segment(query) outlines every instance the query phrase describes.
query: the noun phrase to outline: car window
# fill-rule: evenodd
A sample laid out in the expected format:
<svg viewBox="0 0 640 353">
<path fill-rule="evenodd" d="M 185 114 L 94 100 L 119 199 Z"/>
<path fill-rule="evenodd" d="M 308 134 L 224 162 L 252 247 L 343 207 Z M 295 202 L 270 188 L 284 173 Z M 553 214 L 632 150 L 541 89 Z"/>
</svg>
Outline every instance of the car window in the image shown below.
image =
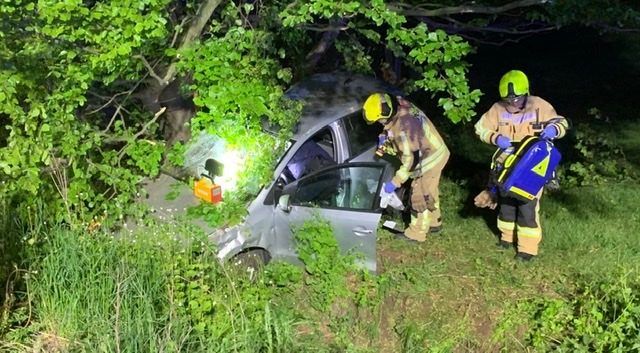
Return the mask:
<svg viewBox="0 0 640 353">
<path fill-rule="evenodd" d="M 273 205 L 275 201 L 275 196 L 278 188 L 280 190 L 285 186 L 290 184 L 294 181 L 319 170 L 336 164 L 335 156 L 336 154 L 333 134 L 329 128 L 324 128 L 306 141 L 296 152 L 287 163 L 277 180 L 263 202 L 266 205 Z M 296 143 L 294 140 L 290 140 L 287 150 Z M 278 165 L 283 162 L 281 160 Z"/>
<path fill-rule="evenodd" d="M 345 165 L 324 170 L 300 180 L 291 201 L 292 205 L 326 208 L 335 208 L 361 210 L 372 210 L 376 208 L 375 203 L 378 187 L 380 183 L 384 166 L 380 164 L 368 164 L 364 165 Z"/>
<path fill-rule="evenodd" d="M 335 157 L 334 140 L 330 130 L 326 128 L 317 133 L 304 143 L 299 148 L 293 156 L 288 162 L 281 175 L 280 178 L 284 185 L 288 184 L 306 175 L 311 174 L 322 169 L 336 164 Z"/>
<path fill-rule="evenodd" d="M 343 119 L 343 123 L 345 127 L 349 142 L 350 156 L 353 157 L 358 155 L 377 143 L 378 139 L 378 135 L 382 132 L 383 126 L 378 123 L 370 124 L 372 125 L 367 124 L 362 115 L 362 109 L 356 112 L 346 116 Z"/>
</svg>

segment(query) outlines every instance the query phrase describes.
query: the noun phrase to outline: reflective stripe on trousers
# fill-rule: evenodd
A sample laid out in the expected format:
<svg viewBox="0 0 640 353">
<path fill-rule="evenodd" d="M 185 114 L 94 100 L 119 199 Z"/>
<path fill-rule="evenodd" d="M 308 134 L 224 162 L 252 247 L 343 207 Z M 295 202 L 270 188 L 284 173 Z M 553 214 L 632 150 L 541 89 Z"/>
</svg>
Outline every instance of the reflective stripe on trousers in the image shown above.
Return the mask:
<svg viewBox="0 0 640 353">
<path fill-rule="evenodd" d="M 539 201 L 542 194 L 542 189 L 533 201 L 525 202 L 509 197 L 500 197 L 500 207 L 497 222 L 497 226 L 501 232 L 501 240 L 509 242 L 514 242 L 514 238 L 517 237 L 518 251 L 537 256 L 539 244 L 542 238 L 542 231 L 539 219 Z"/>
</svg>

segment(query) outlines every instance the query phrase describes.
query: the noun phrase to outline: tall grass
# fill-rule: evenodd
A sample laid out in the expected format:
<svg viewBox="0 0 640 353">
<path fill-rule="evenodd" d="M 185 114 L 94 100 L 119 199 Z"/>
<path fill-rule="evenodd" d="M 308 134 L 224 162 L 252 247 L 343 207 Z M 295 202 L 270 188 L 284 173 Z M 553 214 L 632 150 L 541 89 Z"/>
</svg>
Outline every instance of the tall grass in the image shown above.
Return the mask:
<svg viewBox="0 0 640 353">
<path fill-rule="evenodd" d="M 199 235 L 187 234 L 188 241 L 185 245 L 185 234 L 175 238 L 177 228 L 149 228 L 138 234 L 117 238 L 109 234 L 68 229 L 64 227 L 54 227 L 32 253 L 38 255 L 29 259 L 29 275 L 26 279 L 29 301 L 33 306 L 33 314 L 27 327 L 13 329 L 0 347 L 8 351 L 33 350 L 83 352 L 282 352 L 289 344 L 291 321 L 271 310 L 269 300 L 273 295 L 273 290 L 262 282 L 254 283 L 243 282 L 235 275 L 233 281 L 216 260 L 214 249 Z M 11 337 L 19 337 L 19 342 L 11 341 Z"/>
</svg>

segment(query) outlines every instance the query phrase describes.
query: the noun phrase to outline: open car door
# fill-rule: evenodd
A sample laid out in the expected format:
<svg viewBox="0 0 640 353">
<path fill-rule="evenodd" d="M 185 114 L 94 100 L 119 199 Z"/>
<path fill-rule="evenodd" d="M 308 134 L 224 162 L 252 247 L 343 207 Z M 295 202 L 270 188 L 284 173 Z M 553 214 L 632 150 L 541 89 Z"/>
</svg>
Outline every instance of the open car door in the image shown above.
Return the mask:
<svg viewBox="0 0 640 353">
<path fill-rule="evenodd" d="M 348 163 L 327 168 L 302 178 L 284 188 L 274 211 L 276 238 L 276 257 L 287 258 L 287 261 L 300 263 L 294 247 L 292 227 L 301 226 L 306 220 L 313 220 L 314 212 L 330 222 L 333 228 L 335 237 L 343 254 L 352 251 L 363 255 L 358 264 L 372 272 L 376 272 L 376 241 L 378 225 L 381 217 L 379 191 L 387 164 L 369 162 L 367 163 Z"/>
</svg>

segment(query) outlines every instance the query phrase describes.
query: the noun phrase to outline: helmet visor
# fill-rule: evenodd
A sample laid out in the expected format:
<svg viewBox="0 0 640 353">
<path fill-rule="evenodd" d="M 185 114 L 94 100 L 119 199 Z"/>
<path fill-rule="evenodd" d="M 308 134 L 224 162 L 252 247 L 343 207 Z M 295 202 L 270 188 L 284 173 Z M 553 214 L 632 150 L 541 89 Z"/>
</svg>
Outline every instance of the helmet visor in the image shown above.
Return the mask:
<svg viewBox="0 0 640 353">
<path fill-rule="evenodd" d="M 524 102 L 526 98 L 526 95 L 522 95 L 518 96 L 510 96 L 503 98 L 503 101 L 508 104 L 514 106 L 521 106 Z"/>
</svg>

